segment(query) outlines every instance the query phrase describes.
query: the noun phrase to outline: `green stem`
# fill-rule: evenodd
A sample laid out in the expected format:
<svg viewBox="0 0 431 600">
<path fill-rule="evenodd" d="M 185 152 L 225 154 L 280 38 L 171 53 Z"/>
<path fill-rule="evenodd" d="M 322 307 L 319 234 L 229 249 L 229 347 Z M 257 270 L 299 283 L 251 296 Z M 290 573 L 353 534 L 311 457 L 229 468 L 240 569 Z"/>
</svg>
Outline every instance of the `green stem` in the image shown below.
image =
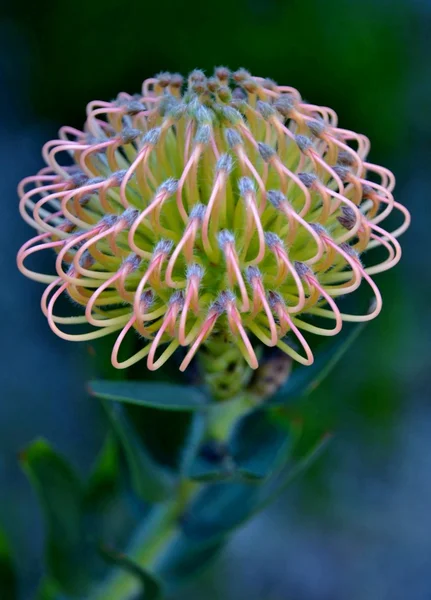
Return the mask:
<svg viewBox="0 0 431 600">
<path fill-rule="evenodd" d="M 212 409 L 209 415 L 208 428 L 208 432 L 211 438 L 223 442 L 227 440 L 234 424 L 235 424 L 237 420 L 253 406 L 253 398 L 245 393 L 236 398 L 227 402 L 224 402 L 217 405 Z"/>
<path fill-rule="evenodd" d="M 184 481 L 178 486 L 175 498 L 169 501 L 154 507 L 152 511 L 134 537 L 126 553 L 136 564 L 152 572 L 155 566 L 164 555 L 179 533 L 179 519 L 189 502 L 201 489 L 202 485 Z M 246 394 L 235 399 L 219 404 L 212 409 L 208 425 L 208 430 L 213 437 L 221 441 L 226 440 L 235 422 L 251 406 L 250 399 Z M 89 600 L 130 600 L 141 590 L 141 583 L 135 576 L 120 568 L 116 568 L 108 579 L 89 595 Z"/>
<path fill-rule="evenodd" d="M 177 526 L 178 509 L 176 500 L 167 502 L 155 507 L 140 529 L 136 533 L 126 554 L 139 565 L 146 568 L 151 567 L 175 535 Z M 141 590 L 141 582 L 133 575 L 120 568 L 116 568 L 108 579 L 104 582 L 89 596 L 89 600 L 127 600 L 134 597 Z"/>
<path fill-rule="evenodd" d="M 226 441 L 236 421 L 253 406 L 253 399 L 243 391 L 251 372 L 237 348 L 233 348 L 230 342 L 220 334 L 201 356 L 201 362 L 207 383 L 213 395 L 221 401 L 213 406 L 210 412 L 208 423 L 208 433 L 211 437 L 220 441 Z M 158 564 L 180 532 L 179 520 L 189 502 L 201 490 L 202 485 L 182 480 L 179 484 L 174 498 L 162 504 L 155 506 L 135 536 L 126 552 L 127 556 L 140 566 L 153 572 Z M 111 576 L 89 595 L 89 600 L 129 600 L 137 595 L 141 589 L 141 583 L 136 576 L 116 567 Z"/>
<path fill-rule="evenodd" d="M 155 506 L 141 527 L 136 533 L 126 552 L 127 556 L 140 566 L 151 571 L 170 546 L 174 541 L 179 532 L 179 519 L 190 501 L 201 489 L 202 485 L 184 481 L 178 487 L 175 497 L 171 500 L 162 504 Z M 115 568 L 111 576 L 99 586 L 88 596 L 89 600 L 129 600 L 139 593 L 142 583 L 133 575 L 120 568 Z M 250 408 L 250 399 L 244 395 L 233 400 L 219 404 L 212 409 L 208 425 L 208 430 L 213 437 L 222 441 L 227 438 L 235 421 Z"/>
</svg>

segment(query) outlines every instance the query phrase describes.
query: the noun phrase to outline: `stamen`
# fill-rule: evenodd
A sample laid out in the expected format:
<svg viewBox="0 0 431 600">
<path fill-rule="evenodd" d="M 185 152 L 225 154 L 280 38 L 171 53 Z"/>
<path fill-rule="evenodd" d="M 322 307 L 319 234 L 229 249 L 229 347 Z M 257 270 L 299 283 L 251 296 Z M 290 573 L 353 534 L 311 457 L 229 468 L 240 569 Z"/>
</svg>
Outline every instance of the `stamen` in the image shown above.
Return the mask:
<svg viewBox="0 0 431 600">
<path fill-rule="evenodd" d="M 224 153 L 220 158 L 217 164 L 217 173 L 205 213 L 202 225 L 202 241 L 205 251 L 213 260 L 217 258 L 216 252 L 209 239 L 209 226 L 211 217 L 212 232 L 218 231 L 221 209 L 221 205 L 225 192 L 227 179 L 232 169 L 233 164 L 230 155 Z"/>
<path fill-rule="evenodd" d="M 247 278 L 253 290 L 253 308 L 251 317 L 253 318 L 259 312 L 262 307 L 267 317 L 269 327 L 271 334 L 271 338 L 268 344 L 270 346 L 274 346 L 277 344 L 278 338 L 275 322 L 267 300 L 262 282 L 262 276 L 259 270 L 255 267 L 248 267 L 247 272 Z"/>
<path fill-rule="evenodd" d="M 143 146 L 137 155 L 135 159 L 127 171 L 121 184 L 120 189 L 120 198 L 124 208 L 128 208 L 129 204 L 126 195 L 127 184 L 139 166 L 141 170 L 145 173 L 147 162 L 151 153 L 159 140 L 161 132 L 160 128 L 154 128 L 146 133 L 143 139 Z"/>
<path fill-rule="evenodd" d="M 278 274 L 276 278 L 275 283 L 277 286 L 284 282 L 289 273 L 292 277 L 296 286 L 298 294 L 298 301 L 296 305 L 287 308 L 288 311 L 293 313 L 300 312 L 303 308 L 305 304 L 305 292 L 299 274 L 290 261 L 280 238 L 274 234 L 270 233 L 266 233 L 265 236 L 266 242 L 269 248 L 274 254 L 277 260 Z"/>
<path fill-rule="evenodd" d="M 287 193 L 288 190 L 285 176 L 296 184 L 301 190 L 304 196 L 304 204 L 298 216 L 301 218 L 308 214 L 311 207 L 311 196 L 309 191 L 300 178 L 285 165 L 283 163 L 275 152 L 276 151 L 269 152 L 268 148 L 263 149 L 264 145 L 260 144 L 260 151 L 263 158 L 270 164 L 274 166 L 279 176 L 283 193 Z"/>
<path fill-rule="evenodd" d="M 323 297 L 329 305 L 332 310 L 336 323 L 333 329 L 329 330 L 318 328 L 303 322 L 298 319 L 296 322 L 304 329 L 323 335 L 335 335 L 341 331 L 342 325 L 342 318 L 339 309 L 334 301 L 322 285 L 318 282 L 317 278 L 308 271 L 304 271 L 304 265 L 298 262 L 296 266 L 300 275 L 308 284 L 311 287 L 318 291 Z M 308 312 L 312 314 L 317 309 L 308 309 Z"/>
<path fill-rule="evenodd" d="M 296 226 L 295 221 L 307 230 L 313 238 L 317 247 L 317 251 L 315 255 L 305 261 L 308 264 L 312 264 L 320 260 L 323 256 L 324 248 L 322 241 L 310 224 L 297 214 L 287 201 L 283 194 L 277 190 L 270 190 L 267 194 L 268 200 L 272 203 L 274 207 L 282 211 L 287 216 L 289 223 L 288 237 L 287 240 L 288 245 L 293 245 L 296 235 Z"/>
<path fill-rule="evenodd" d="M 244 177 L 239 180 L 239 188 L 240 194 L 244 199 L 246 203 L 246 210 L 247 220 L 243 243 L 243 246 L 241 255 L 244 260 L 247 254 L 247 251 L 254 233 L 253 228 L 253 220 L 255 226 L 258 239 L 259 249 L 258 253 L 255 258 L 247 262 L 246 264 L 251 265 L 259 264 L 263 260 L 265 253 L 265 242 L 263 229 L 258 210 L 254 185 L 251 179 Z"/>
<path fill-rule="evenodd" d="M 169 261 L 166 271 L 165 280 L 168 286 L 174 288 L 179 288 L 184 287 L 185 284 L 183 280 L 179 282 L 173 280 L 172 276 L 179 254 L 183 251 L 186 261 L 190 263 L 193 258 L 193 251 L 198 230 L 201 226 L 202 220 L 205 214 L 205 205 L 196 205 L 191 212 L 189 222 Z"/>
<path fill-rule="evenodd" d="M 343 321 L 356 322 L 365 322 L 373 319 L 378 316 L 382 308 L 382 298 L 379 289 L 366 271 L 362 266 L 358 258 L 354 256 L 352 258 L 355 260 L 363 278 L 365 279 L 370 286 L 373 292 L 375 298 L 372 304 L 373 307 L 371 311 L 365 315 L 356 315 L 341 313 L 340 315 Z M 313 309 L 313 313 L 320 316 L 333 319 L 335 314 L 334 312 L 319 308 Z"/>
<path fill-rule="evenodd" d="M 196 353 L 200 346 L 204 341 L 211 333 L 219 316 L 223 312 L 217 304 L 215 303 L 210 309 L 207 317 L 203 323 L 201 328 L 197 336 L 189 350 L 184 359 L 179 367 L 180 371 L 184 371 L 188 366 Z"/>
<path fill-rule="evenodd" d="M 56 335 L 65 340 L 70 341 L 88 341 L 100 338 L 122 328 L 124 322 L 124 318 L 121 323 L 117 323 L 110 326 L 100 328 L 98 330 L 83 334 L 68 334 L 60 330 L 55 323 L 55 318 L 53 315 L 53 311 L 56 301 L 67 288 L 69 284 L 66 282 L 60 286 L 56 292 L 53 295 L 47 306 L 47 318 L 49 326 Z"/>
<path fill-rule="evenodd" d="M 231 330 L 234 335 L 239 335 L 243 343 L 238 343 L 240 349 L 246 361 L 252 369 L 258 369 L 258 360 L 248 337 L 243 326 L 241 316 L 236 306 L 234 297 L 233 297 L 226 300 L 225 305 L 225 309 L 229 325 Z"/>
<path fill-rule="evenodd" d="M 158 243 L 153 252 L 153 256 L 148 265 L 147 270 L 140 280 L 135 293 L 134 306 L 133 304 L 135 314 L 139 323 L 143 322 L 140 312 L 140 300 L 144 291 L 145 286 L 154 272 L 160 271 L 171 250 L 173 245 L 170 241 L 163 240 Z"/>
<path fill-rule="evenodd" d="M 287 354 L 303 365 L 311 365 L 314 361 L 314 357 L 310 347 L 301 333 L 292 320 L 279 294 L 270 291 L 268 294 L 269 304 L 276 314 L 280 323 L 280 337 L 283 337 L 289 329 L 294 333 L 306 354 L 305 358 L 300 355 L 292 348 L 280 339 L 276 345 Z"/>
<path fill-rule="evenodd" d="M 150 370 L 155 370 L 162 366 L 179 345 L 178 340 L 173 340 L 164 351 L 157 361 L 154 362 L 155 354 L 158 346 L 165 331 L 168 330 L 171 337 L 174 335 L 176 319 L 179 312 L 182 308 L 184 303 L 182 292 L 175 292 L 170 301 L 169 306 L 162 323 L 151 345 L 147 361 L 147 368 Z"/>
<path fill-rule="evenodd" d="M 180 345 L 184 346 L 189 344 L 185 330 L 188 316 L 188 312 L 191 307 L 196 315 L 199 311 L 199 287 L 204 274 L 203 268 L 196 263 L 189 266 L 187 270 L 187 285 L 185 293 L 184 304 L 181 314 L 179 328 L 179 333 L 178 337 Z"/>
<path fill-rule="evenodd" d="M 193 182 L 188 181 L 188 202 L 191 203 L 192 199 L 196 194 L 192 192 L 192 185 L 194 190 L 196 189 L 196 172 L 198 163 L 201 156 L 212 135 L 212 128 L 208 125 L 203 125 L 199 127 L 195 140 L 196 146 L 188 161 L 178 182 L 177 197 L 177 208 L 185 224 L 188 220 L 188 216 L 184 206 L 182 198 L 183 188 L 190 171 L 192 171 Z"/>
<path fill-rule="evenodd" d="M 134 221 L 132 226 L 130 228 L 128 236 L 128 244 L 132 251 L 144 258 L 148 258 L 152 256 L 147 252 L 137 246 L 135 242 L 135 237 L 139 226 L 143 223 L 147 216 L 160 207 L 161 208 L 165 201 L 174 194 L 177 188 L 177 181 L 173 179 L 169 179 L 160 186 L 153 200 L 139 215 Z"/>
<path fill-rule="evenodd" d="M 86 306 L 85 315 L 89 323 L 97 327 L 101 327 L 106 326 L 106 319 L 97 319 L 93 317 L 93 307 L 97 305 L 97 301 L 101 294 L 108 288 L 116 285 L 119 280 L 123 283 L 121 283 L 122 290 L 124 293 L 124 283 L 126 276 L 138 269 L 140 262 L 140 258 L 133 255 L 129 259 L 124 262 L 118 271 L 98 287 L 96 291 L 93 293 Z M 108 321 L 109 326 L 119 321 L 112 319 Z"/>
<path fill-rule="evenodd" d="M 218 239 L 219 245 L 225 256 L 229 285 L 233 287 L 237 283 L 239 287 L 242 299 L 242 305 L 241 312 L 248 312 L 250 305 L 244 280 L 242 276 L 238 257 L 234 245 L 234 237 L 228 230 L 223 230 L 218 235 Z"/>
<path fill-rule="evenodd" d="M 66 243 L 66 240 L 62 240 L 38 244 L 36 243 L 52 236 L 50 233 L 44 233 L 31 239 L 25 243 L 23 245 L 20 249 L 17 256 L 17 264 L 18 268 L 23 274 L 31 279 L 44 283 L 50 283 L 55 280 L 57 280 L 57 276 L 46 275 L 35 272 L 28 269 L 24 266 L 24 262 L 29 255 L 45 249 L 60 247 Z"/>
</svg>

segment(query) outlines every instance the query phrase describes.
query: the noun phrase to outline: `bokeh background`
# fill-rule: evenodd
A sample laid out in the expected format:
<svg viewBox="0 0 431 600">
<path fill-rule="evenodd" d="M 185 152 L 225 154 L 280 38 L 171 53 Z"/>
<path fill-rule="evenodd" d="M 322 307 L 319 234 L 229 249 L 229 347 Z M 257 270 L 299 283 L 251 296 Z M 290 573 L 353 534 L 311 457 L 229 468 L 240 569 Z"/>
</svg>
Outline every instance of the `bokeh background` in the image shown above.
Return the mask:
<svg viewBox="0 0 431 600">
<path fill-rule="evenodd" d="M 21 0 L 0 8 L 0 269 L 1 273 L 0 452 L 0 524 L 9 536 L 20 570 L 21 598 L 31 600 L 42 569 L 43 526 L 36 498 L 20 469 L 16 455 L 35 437 L 44 435 L 85 474 L 102 441 L 105 425 L 98 406 L 85 393 L 85 382 L 94 368 L 85 348 L 54 338 L 38 308 L 42 287 L 25 279 L 15 270 L 15 253 L 30 232 L 18 215 L 15 187 L 20 179 L 42 167 L 40 148 L 64 124 L 81 126 L 87 101 L 112 98 L 121 90 L 136 92 L 143 79 L 162 70 L 186 72 L 198 66 L 209 72 L 215 64 L 244 68 L 298 88 L 306 99 L 335 108 L 343 126 L 365 133 L 372 139 L 371 160 L 391 168 L 397 174 L 397 198 L 411 210 L 414 224 L 403 238 L 404 258 L 395 270 L 378 276 L 386 305 L 382 315 L 367 328 L 324 385 L 301 407 L 308 421 L 335 434 L 329 450 L 314 468 L 273 506 L 237 534 L 212 570 L 177 598 L 219 600 L 425 600 L 431 599 L 431 315 L 429 304 L 431 288 L 430 253 L 431 221 L 431 0 L 219 0 L 215 4 L 194 0 L 157 2 L 105 0 L 75 0 L 71 2 Z"/>
</svg>

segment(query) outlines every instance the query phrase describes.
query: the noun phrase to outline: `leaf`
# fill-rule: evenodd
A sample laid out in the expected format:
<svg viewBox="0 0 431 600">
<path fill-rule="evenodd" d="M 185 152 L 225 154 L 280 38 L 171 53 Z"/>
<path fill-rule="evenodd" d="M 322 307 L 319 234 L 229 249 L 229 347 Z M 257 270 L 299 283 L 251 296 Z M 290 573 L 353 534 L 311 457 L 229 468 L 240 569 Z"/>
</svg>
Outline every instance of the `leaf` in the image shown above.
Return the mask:
<svg viewBox="0 0 431 600">
<path fill-rule="evenodd" d="M 111 544 L 116 544 L 134 524 L 133 510 L 128 493 L 130 486 L 125 476 L 120 471 L 120 452 L 119 443 L 113 431 L 109 431 L 99 453 L 84 489 L 83 502 L 84 521 L 89 535 L 96 546 L 101 539 L 109 539 Z"/>
<path fill-rule="evenodd" d="M 331 372 L 364 328 L 365 323 L 361 323 L 351 328 L 345 336 L 331 344 L 329 348 L 319 353 L 315 361 L 310 367 L 306 367 L 300 366 L 295 369 L 285 383 L 264 405 L 267 407 L 285 404 L 290 401 L 307 395 L 313 392 Z"/>
<path fill-rule="evenodd" d="M 197 542 L 214 543 L 249 518 L 259 500 L 260 486 L 247 483 L 214 483 L 204 487 L 192 502 L 183 518 L 182 528 L 186 536 Z"/>
<path fill-rule="evenodd" d="M 23 467 L 34 486 L 41 502 L 47 528 L 46 549 L 48 572 L 63 592 L 73 596 L 83 597 L 92 578 L 91 573 L 96 555 L 93 548 L 86 540 L 82 516 L 82 489 L 79 481 L 69 464 L 53 450 L 47 442 L 41 439 L 33 442 L 21 456 Z"/>
<path fill-rule="evenodd" d="M 119 403 L 136 433 L 153 459 L 171 471 L 178 471 L 185 442 L 195 412 L 175 411 L 167 411 L 143 406 Z"/>
<path fill-rule="evenodd" d="M 17 585 L 14 561 L 13 560 L 9 544 L 5 534 L 0 529 L 0 588 L 2 600 L 16 600 L 17 596 Z"/>
<path fill-rule="evenodd" d="M 186 476 L 193 480 L 203 482 L 230 480 L 253 480 L 265 478 L 275 469 L 287 454 L 291 446 L 291 437 L 285 427 L 280 426 L 267 410 L 259 409 L 247 414 L 236 423 L 229 440 L 226 444 L 210 439 L 204 439 L 205 431 L 205 421 L 199 421 L 199 436 L 192 443 L 193 449 L 188 449 L 189 455 L 186 466 L 183 471 Z"/>
<path fill-rule="evenodd" d="M 35 600 L 59 600 L 59 590 L 57 585 L 53 581 L 46 577 L 44 577 L 41 582 L 37 590 Z"/>
<path fill-rule="evenodd" d="M 219 452 L 220 448 L 211 440 L 205 440 L 208 425 L 207 414 L 203 413 L 194 413 L 192 421 L 185 442 L 180 463 L 180 470 L 183 476 L 192 480 L 204 482 L 214 480 L 223 479 L 231 475 L 231 469 L 227 468 L 225 458 L 225 454 Z"/>
<path fill-rule="evenodd" d="M 195 387 L 159 382 L 117 381 L 95 380 L 89 384 L 90 393 L 99 398 L 167 410 L 190 411 L 201 409 L 209 404 L 205 395 Z"/>
<path fill-rule="evenodd" d="M 164 556 L 158 569 L 158 573 L 163 580 L 170 586 L 174 587 L 178 584 L 195 577 L 211 564 L 211 562 L 219 555 L 225 544 L 225 541 L 207 544 L 197 543 L 189 539 L 185 535 L 181 534 L 170 547 L 168 551 Z"/>
<path fill-rule="evenodd" d="M 160 465 L 155 462 L 137 435 L 127 416 L 124 411 L 124 407 L 120 404 L 116 402 L 105 402 L 103 403 L 111 422 L 113 428 L 123 448 L 129 468 L 133 487 L 136 493 L 144 500 L 150 502 L 159 502 L 170 497 L 172 492 L 174 483 L 168 472 Z"/>
<path fill-rule="evenodd" d="M 142 588 L 142 595 L 139 596 L 140 600 L 163 600 L 163 595 L 160 581 L 152 574 L 145 570 L 138 564 L 126 555 L 106 547 L 101 547 L 101 555 L 109 562 L 114 565 L 120 567 L 136 577 L 141 582 Z"/>
<path fill-rule="evenodd" d="M 192 418 L 182 451 L 180 461 L 180 471 L 183 475 L 188 476 L 191 467 L 198 453 L 206 432 L 207 426 L 207 422 L 206 415 L 201 412 L 195 412 Z"/>
<path fill-rule="evenodd" d="M 256 513 L 259 512 L 274 501 L 293 481 L 303 473 L 318 459 L 325 449 L 332 435 L 325 434 L 314 443 L 303 456 L 299 457 L 293 464 L 287 467 L 270 479 L 267 486 L 263 487 L 263 493 L 259 502 L 256 506 Z"/>
<path fill-rule="evenodd" d="M 86 485 L 84 493 L 84 502 L 87 507 L 93 510 L 98 510 L 104 506 L 117 492 L 119 488 L 119 455 L 117 442 L 113 435 L 109 433 L 107 437 Z"/>
<path fill-rule="evenodd" d="M 261 409 L 250 412 L 238 421 L 232 433 L 229 445 L 230 453 L 237 468 L 241 474 L 248 477 L 260 479 L 269 476 L 278 465 L 286 458 L 291 446 L 291 437 L 287 431 L 271 419 L 271 414 L 267 411 Z"/>
<path fill-rule="evenodd" d="M 238 527 L 261 511 L 269 504 L 298 476 L 318 457 L 326 444 L 328 436 L 324 437 L 300 459 L 282 470 L 278 469 L 261 484 L 241 483 L 225 483 L 209 484 L 202 489 L 191 503 L 183 518 L 182 529 L 185 535 L 194 543 L 207 545 L 216 544 Z"/>
<path fill-rule="evenodd" d="M 205 482 L 229 479 L 235 474 L 235 467 L 230 456 L 217 448 L 213 446 L 213 441 L 210 440 L 203 445 L 191 464 L 187 473 L 188 477 L 193 480 L 201 482 Z"/>
</svg>

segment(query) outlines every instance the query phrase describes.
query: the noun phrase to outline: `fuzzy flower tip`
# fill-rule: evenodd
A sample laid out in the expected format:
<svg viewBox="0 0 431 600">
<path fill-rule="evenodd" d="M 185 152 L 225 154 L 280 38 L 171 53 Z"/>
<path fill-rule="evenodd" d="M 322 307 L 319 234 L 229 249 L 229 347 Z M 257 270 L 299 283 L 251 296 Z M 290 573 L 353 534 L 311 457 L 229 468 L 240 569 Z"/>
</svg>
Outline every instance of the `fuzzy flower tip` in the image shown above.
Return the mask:
<svg viewBox="0 0 431 600">
<path fill-rule="evenodd" d="M 180 75 L 164 73 L 144 81 L 141 95 L 120 94 L 113 102 L 91 101 L 83 131 L 67 126 L 60 128 L 59 138 L 46 143 L 42 152 L 47 166 L 19 184 L 21 215 L 39 234 L 23 245 L 18 254 L 18 267 L 27 276 L 48 285 L 42 297 L 42 309 L 52 330 L 65 340 L 91 340 L 117 331 L 111 359 L 116 368 L 125 368 L 146 357 L 148 369 L 158 369 L 181 345 L 187 349 L 181 367 L 183 371 L 212 332 L 228 331 L 252 369 L 259 365 L 250 337 L 269 346 L 277 346 L 302 364 L 311 365 L 314 356 L 302 332 L 331 336 L 340 332 L 344 321 L 367 321 L 377 316 L 383 306 L 380 293 L 371 276 L 393 267 L 400 260 L 401 248 L 396 238 L 407 229 L 410 219 L 408 210 L 393 199 L 394 176 L 385 168 L 366 162 L 370 144 L 366 136 L 338 127 L 335 111 L 305 102 L 296 90 L 253 75 L 242 69 L 232 73 L 220 67 L 209 78 L 196 69 L 185 83 Z M 342 314 L 335 300 L 358 289 L 362 282 L 369 287 L 374 300 L 367 315 Z M 28 270 L 28 256 L 49 248 L 56 252 L 55 276 Z M 121 344 L 129 330 L 134 330 L 149 342 L 132 357 L 121 357 Z M 56 314 L 56 303 L 63 294 L 84 308 L 83 316 L 62 317 Z M 399 212 L 403 222 L 391 234 L 380 225 L 393 210 Z M 382 246 L 378 264 L 363 264 L 359 258 L 364 252 Z M 70 333 L 75 325 L 93 326 L 90 332 Z M 297 341 L 292 345 L 282 339 L 288 334 Z"/>
</svg>

